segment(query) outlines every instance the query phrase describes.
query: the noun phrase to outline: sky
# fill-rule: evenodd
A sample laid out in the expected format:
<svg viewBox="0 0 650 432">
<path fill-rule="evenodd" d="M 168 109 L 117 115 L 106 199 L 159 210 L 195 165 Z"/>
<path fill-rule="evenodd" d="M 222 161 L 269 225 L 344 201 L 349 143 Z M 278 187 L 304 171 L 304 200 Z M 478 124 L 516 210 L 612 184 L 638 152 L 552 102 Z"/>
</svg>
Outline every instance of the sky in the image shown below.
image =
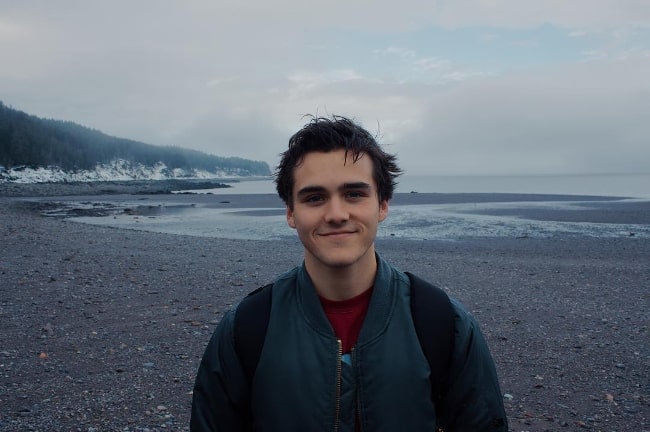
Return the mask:
<svg viewBox="0 0 650 432">
<path fill-rule="evenodd" d="M 376 135 L 386 151 L 396 154 L 405 173 L 413 175 L 484 175 L 650 173 L 650 0 L 359 0 L 353 1 L 151 0 L 74 1 L 0 0 L 0 101 L 16 109 L 41 117 L 72 121 L 113 135 L 159 145 L 174 145 L 220 155 L 267 161 L 274 168 L 291 135 L 309 120 L 305 115 L 342 115 L 354 119 Z"/>
</svg>

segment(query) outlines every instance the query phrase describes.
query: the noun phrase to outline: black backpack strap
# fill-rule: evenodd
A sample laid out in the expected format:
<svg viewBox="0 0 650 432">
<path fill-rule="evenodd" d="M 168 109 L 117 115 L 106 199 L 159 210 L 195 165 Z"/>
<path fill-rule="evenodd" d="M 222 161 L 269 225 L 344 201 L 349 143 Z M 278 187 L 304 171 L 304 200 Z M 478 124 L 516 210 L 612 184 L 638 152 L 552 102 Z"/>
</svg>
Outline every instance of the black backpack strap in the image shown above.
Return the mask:
<svg viewBox="0 0 650 432">
<path fill-rule="evenodd" d="M 429 364 L 431 372 L 430 378 L 434 403 L 441 399 L 444 391 L 446 378 L 451 362 L 454 346 L 455 324 L 455 313 L 448 295 L 441 289 L 412 274 L 407 272 L 411 285 L 411 311 L 415 329 L 423 351 Z"/>
<path fill-rule="evenodd" d="M 260 357 L 266 335 L 270 315 L 271 305 L 271 289 L 273 284 L 269 284 L 255 290 L 247 295 L 240 303 L 237 307 L 235 314 L 234 325 L 234 342 L 235 350 L 244 370 L 250 387 Z"/>
</svg>

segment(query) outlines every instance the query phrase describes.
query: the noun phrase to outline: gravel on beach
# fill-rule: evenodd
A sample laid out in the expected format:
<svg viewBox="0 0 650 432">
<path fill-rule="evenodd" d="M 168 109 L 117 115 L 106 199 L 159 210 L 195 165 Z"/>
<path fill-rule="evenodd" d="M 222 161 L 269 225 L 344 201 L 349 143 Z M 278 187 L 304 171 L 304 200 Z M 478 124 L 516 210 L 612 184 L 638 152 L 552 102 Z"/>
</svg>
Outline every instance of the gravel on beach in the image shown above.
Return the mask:
<svg viewBox="0 0 650 432">
<path fill-rule="evenodd" d="M 212 332 L 224 312 L 248 292 L 272 280 L 280 272 L 301 262 L 302 251 L 298 241 L 235 240 L 163 234 L 82 224 L 63 218 L 42 217 L 38 203 L 5 196 L 0 198 L 0 374 L 0 431 L 139 431 L 188 430 L 192 386 L 200 358 Z M 492 238 L 458 242 L 378 240 L 377 251 L 398 267 L 433 281 L 463 302 L 479 320 L 496 361 L 512 431 L 590 430 L 595 431 L 650 431 L 650 355 L 649 338 L 650 239 L 639 238 Z"/>
</svg>

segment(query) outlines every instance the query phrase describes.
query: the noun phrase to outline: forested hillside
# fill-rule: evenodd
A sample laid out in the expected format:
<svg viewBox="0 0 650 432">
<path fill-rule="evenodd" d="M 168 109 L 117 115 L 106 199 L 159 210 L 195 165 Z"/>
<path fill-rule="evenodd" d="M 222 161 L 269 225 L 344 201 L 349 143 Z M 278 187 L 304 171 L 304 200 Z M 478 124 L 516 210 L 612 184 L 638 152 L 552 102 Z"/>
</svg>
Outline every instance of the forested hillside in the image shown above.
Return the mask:
<svg viewBox="0 0 650 432">
<path fill-rule="evenodd" d="M 234 157 L 220 157 L 197 151 L 175 147 L 162 147 L 107 135 L 99 131 L 78 125 L 72 122 L 39 118 L 11 108 L 0 102 L 0 166 L 9 169 L 21 166 L 33 168 L 56 166 L 65 171 L 84 170 L 92 170 L 99 164 L 109 163 L 116 160 L 123 160 L 148 167 L 162 162 L 168 169 L 199 170 L 249 176 L 263 176 L 270 175 L 270 167 L 264 162 Z"/>
</svg>

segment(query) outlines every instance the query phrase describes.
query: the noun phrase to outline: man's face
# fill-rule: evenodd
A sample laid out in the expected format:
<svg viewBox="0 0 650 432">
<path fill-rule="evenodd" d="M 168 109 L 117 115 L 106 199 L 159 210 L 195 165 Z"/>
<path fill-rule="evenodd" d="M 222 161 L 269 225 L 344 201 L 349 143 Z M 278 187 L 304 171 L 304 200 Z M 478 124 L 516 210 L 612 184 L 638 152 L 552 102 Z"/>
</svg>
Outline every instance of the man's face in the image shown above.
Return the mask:
<svg viewBox="0 0 650 432">
<path fill-rule="evenodd" d="M 294 169 L 293 208 L 287 207 L 287 223 L 296 230 L 305 250 L 305 261 L 309 270 L 320 271 L 330 271 L 346 267 L 374 265 L 374 241 L 379 223 L 385 219 L 388 213 L 388 201 L 379 202 L 377 188 L 373 176 L 373 163 L 366 154 L 354 163 L 350 154 L 346 161 L 344 149 L 330 152 L 316 152 L 308 153 L 301 164 Z"/>
</svg>

